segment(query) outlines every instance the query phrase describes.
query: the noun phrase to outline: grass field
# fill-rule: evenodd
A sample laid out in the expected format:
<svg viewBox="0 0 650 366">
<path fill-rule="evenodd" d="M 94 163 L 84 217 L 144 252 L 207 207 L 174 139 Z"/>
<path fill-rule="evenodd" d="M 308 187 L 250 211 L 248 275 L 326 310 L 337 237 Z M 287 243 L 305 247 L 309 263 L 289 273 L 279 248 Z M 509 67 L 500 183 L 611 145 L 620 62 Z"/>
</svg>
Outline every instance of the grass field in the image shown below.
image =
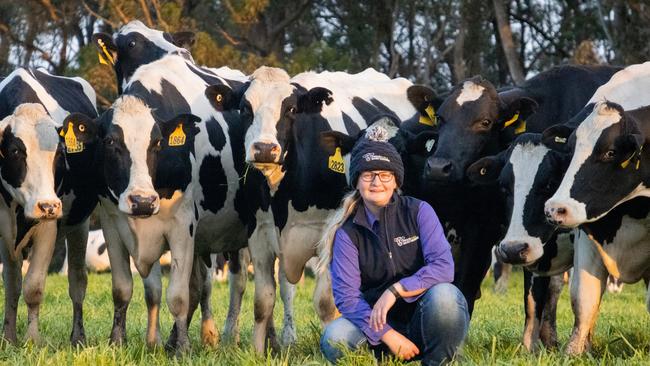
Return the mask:
<svg viewBox="0 0 650 366">
<path fill-rule="evenodd" d="M 249 281 L 240 323 L 241 331 L 241 345 L 221 345 L 213 350 L 202 349 L 199 338 L 198 323 L 194 321 L 190 329 L 192 352 L 182 358 L 169 357 L 162 349 L 149 350 L 144 344 L 146 317 L 141 281 L 137 278 L 132 302 L 127 315 L 128 346 L 110 347 L 107 341 L 112 322 L 112 305 L 109 273 L 89 276 L 89 286 L 85 304 L 85 317 L 87 344 L 84 348 L 72 348 L 68 343 L 72 313 L 67 291 L 67 278 L 55 274 L 47 279 L 45 303 L 42 307 L 40 327 L 43 340 L 41 345 L 26 344 L 17 346 L 2 345 L 0 349 L 0 364 L 17 365 L 150 365 L 175 364 L 200 365 L 316 365 L 325 363 L 318 347 L 320 325 L 312 307 L 311 298 L 314 282 L 309 278 L 298 289 L 295 308 L 299 341 L 291 347 L 283 349 L 279 354 L 256 355 L 251 349 L 253 281 Z M 642 284 L 626 286 L 620 295 L 606 294 L 599 319 L 592 354 L 576 358 L 565 357 L 560 350 L 543 350 L 535 354 L 528 354 L 520 343 L 523 320 L 522 289 L 523 283 L 521 272 L 515 272 L 506 295 L 498 296 L 491 291 L 492 282 L 488 279 L 483 284 L 483 297 L 478 301 L 463 354 L 456 362 L 460 364 L 532 365 L 593 364 L 609 365 L 616 364 L 650 364 L 650 319 L 644 306 L 645 290 Z M 558 335 L 562 347 L 567 342 L 573 322 L 566 286 L 558 308 Z M 221 326 L 227 309 L 227 284 L 215 283 L 213 294 L 215 321 Z M 353 365 L 372 365 L 372 356 L 365 351 L 346 355 L 345 363 Z M 161 312 L 161 327 L 165 339 L 171 327 L 172 319 L 164 306 Z M 19 337 L 25 336 L 26 308 L 21 298 L 18 325 Z M 282 305 L 278 303 L 275 316 L 277 328 L 281 327 Z M 402 365 L 399 361 L 389 360 L 386 365 Z"/>
</svg>

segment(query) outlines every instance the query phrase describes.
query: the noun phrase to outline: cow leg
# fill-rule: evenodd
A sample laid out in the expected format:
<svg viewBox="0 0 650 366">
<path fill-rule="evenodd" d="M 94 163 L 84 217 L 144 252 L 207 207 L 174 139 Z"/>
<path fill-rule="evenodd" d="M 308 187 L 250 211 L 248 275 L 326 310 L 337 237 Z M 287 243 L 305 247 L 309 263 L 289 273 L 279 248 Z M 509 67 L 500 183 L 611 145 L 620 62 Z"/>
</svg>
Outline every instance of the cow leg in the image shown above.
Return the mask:
<svg viewBox="0 0 650 366">
<path fill-rule="evenodd" d="M 111 267 L 112 285 L 112 294 L 114 306 L 114 315 L 113 324 L 110 337 L 110 343 L 120 345 L 126 343 L 126 318 L 128 306 L 132 296 L 133 282 L 130 266 L 130 258 L 127 250 L 113 225 L 105 225 L 106 220 L 102 216 L 102 227 L 106 241 L 108 254 Z"/>
<path fill-rule="evenodd" d="M 524 276 L 524 299 L 525 321 L 523 336 L 523 344 L 528 351 L 534 351 L 538 340 L 541 317 L 542 317 L 541 310 L 544 304 L 539 303 L 540 299 L 543 302 L 546 297 L 544 289 L 541 282 L 548 282 L 548 277 L 534 277 L 531 272 L 524 268 L 523 272 Z"/>
<path fill-rule="evenodd" d="M 214 322 L 211 304 L 212 284 L 212 277 L 214 272 L 215 272 L 213 267 L 207 268 L 207 266 L 201 259 L 197 259 L 201 262 L 202 267 L 205 272 L 203 275 L 200 301 L 202 317 L 201 322 L 201 336 L 202 344 L 212 347 L 216 347 L 220 340 L 220 336 Z"/>
<path fill-rule="evenodd" d="M 556 322 L 557 306 L 564 284 L 564 274 L 559 274 L 550 277 L 547 294 L 546 303 L 543 312 L 543 316 L 540 331 L 540 339 L 546 348 L 557 348 L 558 344 L 557 339 L 557 327 Z"/>
<path fill-rule="evenodd" d="M 68 275 L 69 293 L 73 306 L 73 323 L 70 338 L 71 345 L 83 344 L 86 340 L 83 318 L 83 304 L 85 297 L 87 286 L 87 272 L 85 262 L 86 248 L 88 239 L 89 221 L 88 219 L 82 223 L 70 228 L 66 228 L 67 234 L 68 249 L 67 253 L 68 261 Z M 64 236 L 60 233 L 57 238 Z"/>
<path fill-rule="evenodd" d="M 11 257 L 5 243 L 0 243 L 0 248 L 3 266 L 3 281 L 5 293 L 4 300 L 3 336 L 5 340 L 15 344 L 17 340 L 16 326 L 17 310 L 22 283 L 22 274 L 21 270 L 22 264 L 22 255 L 14 261 Z"/>
<path fill-rule="evenodd" d="M 495 293 L 500 294 L 505 294 L 507 291 L 509 281 L 512 270 L 512 264 L 502 263 L 498 261 L 495 264 L 495 269 L 497 265 L 500 267 L 500 274 L 494 285 L 494 289 Z M 495 270 L 495 278 L 496 276 L 496 268 Z"/>
<path fill-rule="evenodd" d="M 325 271 L 322 273 L 316 272 L 316 284 L 313 296 L 314 306 L 317 312 L 322 325 L 324 327 L 336 318 L 337 312 L 334 302 L 331 285 L 331 280 L 329 271 Z"/>
<path fill-rule="evenodd" d="M 594 246 L 599 244 L 591 242 L 583 232 L 577 237 L 574 258 L 574 271 L 571 279 L 570 296 L 575 319 L 573 331 L 566 349 L 567 354 L 575 355 L 583 353 L 590 348 L 592 332 L 597 318 L 600 302 L 605 286 L 607 272 L 597 251 Z"/>
<path fill-rule="evenodd" d="M 268 334 L 270 347 L 277 347 L 277 342 L 274 338 L 273 319 L 272 319 L 275 301 L 276 291 L 276 286 L 274 276 L 274 266 L 275 256 L 270 248 L 260 245 L 266 243 L 266 241 L 249 241 L 252 259 L 255 270 L 254 280 L 255 284 L 254 307 L 254 317 L 253 340 L 254 349 L 259 353 L 263 354 L 266 350 L 265 343 Z"/>
<path fill-rule="evenodd" d="M 283 302 L 284 310 L 283 328 L 281 338 L 282 344 L 286 346 L 296 343 L 297 337 L 293 314 L 294 314 L 293 305 L 296 290 L 295 289 L 295 285 L 288 282 L 282 266 L 279 267 L 279 272 L 280 295 Z"/>
<path fill-rule="evenodd" d="M 48 269 L 52 256 L 56 239 L 57 227 L 56 220 L 42 221 L 37 227 L 31 239 L 33 243 L 32 252 L 30 263 L 23 285 L 23 294 L 28 312 L 28 320 L 26 336 L 28 340 L 38 343 L 40 339 L 38 324 L 40 305 L 43 299 L 44 288 Z"/>
<path fill-rule="evenodd" d="M 54 250 L 52 259 L 48 269 L 48 274 L 53 273 L 60 273 L 64 269 L 65 261 L 67 255 L 66 238 L 64 230 L 57 231 L 57 236 Z"/>
<path fill-rule="evenodd" d="M 190 308 L 190 293 L 189 289 L 194 259 L 194 242 L 192 237 L 189 232 L 184 229 L 190 226 L 189 223 L 179 223 L 171 233 L 168 238 L 172 260 L 171 261 L 170 280 L 166 295 L 168 307 L 170 312 L 174 318 L 176 330 L 176 341 L 171 343 L 168 340 L 167 344 L 173 347 L 177 354 L 181 354 L 189 349 L 188 326 L 188 316 Z M 200 281 L 199 287 L 203 284 Z"/>
<path fill-rule="evenodd" d="M 142 278 L 143 283 L 148 316 L 147 319 L 146 343 L 148 347 L 153 348 L 162 344 L 161 343 L 159 313 L 162 295 L 162 276 L 160 262 L 158 261 L 153 265 L 149 274 L 146 278 Z"/>
<path fill-rule="evenodd" d="M 246 288 L 247 278 L 247 269 L 250 262 L 250 253 L 248 248 L 243 248 L 238 251 L 238 266 L 229 265 L 229 279 L 230 299 L 228 312 L 225 323 L 223 335 L 226 341 L 235 343 L 239 343 L 239 330 L 238 321 L 241 308 L 243 295 Z"/>
</svg>

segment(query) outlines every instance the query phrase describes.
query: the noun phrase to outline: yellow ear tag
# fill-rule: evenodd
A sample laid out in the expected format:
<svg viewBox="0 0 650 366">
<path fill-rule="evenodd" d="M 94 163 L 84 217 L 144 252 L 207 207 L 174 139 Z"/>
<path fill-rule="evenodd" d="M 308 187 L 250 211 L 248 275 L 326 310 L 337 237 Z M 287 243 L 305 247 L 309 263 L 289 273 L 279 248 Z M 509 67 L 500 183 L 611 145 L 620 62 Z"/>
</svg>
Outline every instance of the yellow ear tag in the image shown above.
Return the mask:
<svg viewBox="0 0 650 366">
<path fill-rule="evenodd" d="M 525 120 L 521 120 L 521 121 L 514 131 L 515 134 L 520 134 L 525 132 L 526 130 L 526 122 Z"/>
<path fill-rule="evenodd" d="M 180 146 L 184 145 L 186 140 L 186 136 L 182 128 L 182 123 L 179 123 L 175 130 L 172 133 L 169 137 L 168 144 L 170 146 Z"/>
<path fill-rule="evenodd" d="M 110 61 L 110 65 L 115 65 L 115 61 L 110 53 L 107 49 L 104 43 L 101 39 L 98 39 L 97 42 L 99 46 L 100 46 L 103 53 L 104 54 L 98 52 L 98 56 L 100 64 L 108 65 Z"/>
<path fill-rule="evenodd" d="M 630 163 L 632 159 L 636 154 L 637 153 L 633 153 L 631 156 L 620 164 L 621 168 L 625 169 Z"/>
<path fill-rule="evenodd" d="M 519 116 L 519 112 L 517 112 L 512 118 L 504 123 L 504 129 L 508 127 L 518 120 Z"/>
<path fill-rule="evenodd" d="M 435 111 L 432 105 L 429 105 L 425 110 L 427 116 L 424 116 L 420 115 L 419 122 L 419 123 L 430 126 L 434 127 L 437 123 L 437 118 L 435 114 Z"/>
<path fill-rule="evenodd" d="M 341 148 L 337 147 L 334 154 L 334 155 L 328 157 L 328 168 L 333 171 L 339 173 L 344 174 L 345 172 L 345 163 L 341 154 Z"/>
<path fill-rule="evenodd" d="M 83 143 L 78 141 L 74 132 L 73 123 L 69 121 L 67 131 L 64 136 L 64 139 L 67 153 L 77 153 L 82 152 L 84 148 Z"/>
</svg>

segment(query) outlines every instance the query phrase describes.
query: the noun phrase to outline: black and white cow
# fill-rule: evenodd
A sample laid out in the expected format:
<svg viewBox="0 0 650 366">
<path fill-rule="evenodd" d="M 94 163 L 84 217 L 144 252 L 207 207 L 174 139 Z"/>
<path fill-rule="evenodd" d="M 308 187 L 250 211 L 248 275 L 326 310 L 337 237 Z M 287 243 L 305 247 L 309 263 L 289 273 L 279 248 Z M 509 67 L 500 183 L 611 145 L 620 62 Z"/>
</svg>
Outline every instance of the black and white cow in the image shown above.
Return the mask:
<svg viewBox="0 0 650 366">
<path fill-rule="evenodd" d="M 62 218 L 58 223 L 58 230 L 54 231 L 57 246 L 65 247 L 66 238 L 70 248 L 68 252 L 70 293 L 73 304 L 73 326 L 70 339 L 74 345 L 86 341 L 83 323 L 83 305 L 87 281 L 87 275 L 84 261 L 88 231 L 88 218 L 98 202 L 93 177 L 84 174 L 93 163 L 93 155 L 82 147 L 64 148 L 55 168 L 56 192 L 63 202 L 61 214 Z M 84 79 L 55 76 L 42 69 L 30 69 L 18 68 L 0 82 L 0 119 L 9 116 L 23 103 L 38 103 L 44 107 L 50 121 L 58 128 L 64 129 L 66 123 L 65 119 L 71 112 L 81 112 L 91 116 L 96 116 L 95 93 L 90 85 Z M 32 253 L 33 273 L 40 272 L 39 266 L 46 262 L 46 271 L 53 254 L 44 249 L 39 249 L 38 255 Z M 5 319 L 14 318 L 5 323 L 5 335 L 11 335 L 8 339 L 15 341 L 15 315 L 10 312 L 5 312 Z M 30 336 L 37 336 L 36 317 L 30 316 Z M 31 296 L 30 301 L 40 301 L 42 294 L 42 286 L 37 297 Z M 17 303 L 18 299 L 7 296 L 6 300 Z M 63 134 L 62 139 L 74 140 L 74 136 L 67 136 Z M 13 276 L 11 269 L 5 271 L 5 276 Z M 27 164 L 35 164 L 39 161 L 30 159 Z M 5 283 L 16 283 L 5 278 Z M 23 146 L 21 154 L 25 153 Z M 46 160 L 42 164 L 49 164 Z"/>
<path fill-rule="evenodd" d="M 120 92 L 125 89 L 138 67 L 155 61 L 169 54 L 177 54 L 188 61 L 188 67 L 192 70 L 194 79 L 199 78 L 196 90 L 203 90 L 206 82 L 213 84 L 224 81 L 216 75 L 225 72 L 228 68 L 214 69 L 195 66 L 186 48 L 193 43 L 194 37 L 192 32 L 167 33 L 151 29 L 138 21 L 132 21 L 112 36 L 101 33 L 92 36 L 100 56 L 114 67 Z M 130 93 L 142 96 L 146 103 L 160 109 L 161 113 L 171 117 L 170 111 L 181 110 L 190 113 L 189 105 L 192 109 L 201 107 L 200 102 L 194 103 L 197 99 L 190 93 L 186 103 L 178 91 L 168 84 L 147 89 L 142 83 L 135 82 Z M 224 173 L 221 167 L 221 146 L 216 146 L 208 152 L 199 177 L 193 176 L 207 186 L 213 186 L 201 203 L 203 208 L 216 212 L 220 210 L 225 191 L 232 191 L 225 188 Z M 231 265 L 231 286 L 230 307 L 226 321 L 224 334 L 227 338 L 238 339 L 238 329 L 237 320 L 245 287 L 248 250 L 242 249 L 230 259 L 241 259 L 243 266 Z M 210 306 L 210 281 L 206 280 L 201 299 L 203 317 L 202 340 L 210 344 L 216 342 L 216 335 L 213 330 Z M 148 299 L 150 317 L 157 313 L 157 305 L 160 301 L 160 286 L 159 271 L 154 267 L 155 276 L 149 276 L 145 281 L 145 289 Z M 224 230 L 232 218 L 213 225 L 215 229 L 210 239 L 216 247 L 223 248 L 229 237 L 239 237 L 234 225 L 232 231 Z M 243 175 L 243 153 L 235 149 L 230 159 L 226 153 L 225 160 L 233 159 L 238 174 Z M 218 145 L 222 143 L 224 133 L 217 128 L 208 127 L 210 138 L 205 141 Z M 244 77 L 240 72 L 228 71 L 232 76 L 230 82 Z M 148 343 L 156 342 L 157 337 L 151 337 L 158 332 L 152 332 L 148 331 Z M 232 240 L 232 247 L 241 247 L 241 240 Z M 238 138 L 236 133 L 226 140 L 225 145 Z M 228 120 L 228 128 L 236 126 L 232 116 Z M 238 191 L 235 199 L 239 201 L 245 196 Z M 177 79 L 176 85 L 186 86 L 182 79 Z M 232 202 L 234 196 L 228 193 L 227 201 Z M 232 177 L 232 169 L 226 169 L 225 173 Z M 202 224 L 197 230 L 200 237 L 203 231 Z M 215 176 L 209 173 L 210 169 L 217 169 Z M 202 116 L 206 114 L 205 109 L 196 113 Z M 157 74 L 153 77 L 160 81 L 161 75 Z M 231 134 L 237 129 L 232 129 L 227 134 Z M 233 210 L 231 217 L 238 215 Z M 234 163 L 224 163 L 226 167 Z M 210 122 L 209 126 L 217 125 Z M 153 282 L 152 278 L 159 278 Z M 130 283 L 125 285 L 130 288 Z M 226 233 L 230 235 L 220 235 Z"/>
<path fill-rule="evenodd" d="M 303 73 L 291 78 L 284 70 L 262 66 L 251 75 L 251 81 L 239 103 L 243 125 L 249 125 L 244 142 L 246 161 L 264 174 L 268 192 L 252 214 L 258 222 L 264 219 L 265 225 L 255 225 L 251 240 L 276 241 L 279 229 L 279 244 L 263 248 L 264 254 L 251 251 L 256 273 L 256 288 L 270 295 L 256 300 L 255 311 L 254 343 L 256 350 L 263 347 L 262 330 L 271 318 L 274 304 L 273 259 L 279 255 L 281 262 L 280 279 L 295 283 L 300 279 L 306 262 L 318 254 L 316 245 L 328 216 L 338 205 L 349 186 L 346 166 L 349 158 L 342 149 L 329 154 L 320 144 L 320 133 L 333 130 L 355 136 L 365 127 L 370 119 L 380 114 L 389 113 L 404 121 L 420 116 L 407 97 L 407 90 L 411 83 L 404 79 L 392 79 L 371 69 L 355 74 L 339 72 Z M 333 319 L 335 311 L 328 276 L 318 276 L 313 302 L 321 320 L 325 323 Z M 267 258 L 265 263 L 255 258 Z M 258 278 L 258 273 L 266 274 Z"/>
<path fill-rule="evenodd" d="M 524 264 L 529 269 L 539 275 L 554 274 L 572 264 L 574 233 L 570 234 L 570 240 L 566 240 L 567 235 L 557 231 L 556 227 L 546 220 L 544 213 L 544 204 L 559 186 L 571 160 L 570 149 L 565 148 L 567 144 L 566 136 L 557 136 L 553 132 L 569 130 L 569 126 L 579 124 L 594 108 L 594 100 L 604 99 L 620 100 L 627 106 L 634 107 L 644 103 L 638 98 L 629 98 L 638 90 L 640 82 L 648 76 L 646 70 L 633 65 L 615 74 L 610 81 L 599 88 L 590 102 L 562 128 L 556 127 L 546 132 L 543 140 L 541 134 L 525 134 L 516 139 L 510 149 L 494 157 L 482 158 L 468 168 L 467 175 L 474 181 L 491 181 L 498 180 L 508 199 L 508 206 L 511 210 L 510 223 L 506 235 L 498 247 L 497 252 L 505 262 Z M 602 272 L 602 262 L 596 256 L 594 263 L 586 262 L 582 252 L 577 274 L 572 279 L 572 303 L 576 305 L 582 303 L 581 293 L 588 293 L 587 300 L 589 304 L 594 304 L 593 295 L 598 293 L 598 288 L 590 289 L 585 285 L 580 285 L 580 278 L 586 276 L 582 271 L 588 263 L 595 270 L 590 273 Z M 583 335 L 572 339 L 568 352 L 581 352 L 584 348 L 585 337 L 581 339 L 594 323 L 590 321 L 578 318 L 576 322 L 577 330 L 573 333 Z M 618 226 L 611 227 L 611 223 L 621 219 L 613 216 L 595 223 L 588 229 L 592 232 L 600 233 L 604 231 L 615 232 Z M 628 237 L 618 235 L 615 241 L 621 246 L 628 248 L 639 241 L 632 236 Z M 639 227 L 640 223 L 627 216 L 632 227 Z M 596 248 L 583 242 L 581 248 L 588 251 Z M 564 148 L 557 152 L 541 143 L 551 146 Z M 597 284 L 602 292 L 604 288 L 604 278 Z M 588 307 L 578 306 L 574 307 L 584 313 Z M 605 243 L 610 244 L 615 240 L 613 235 Z M 586 240 L 584 233 L 580 233 L 582 240 Z M 614 248 L 610 246 L 605 246 L 606 250 Z M 634 251 L 629 251 L 633 255 L 639 255 Z"/>
</svg>

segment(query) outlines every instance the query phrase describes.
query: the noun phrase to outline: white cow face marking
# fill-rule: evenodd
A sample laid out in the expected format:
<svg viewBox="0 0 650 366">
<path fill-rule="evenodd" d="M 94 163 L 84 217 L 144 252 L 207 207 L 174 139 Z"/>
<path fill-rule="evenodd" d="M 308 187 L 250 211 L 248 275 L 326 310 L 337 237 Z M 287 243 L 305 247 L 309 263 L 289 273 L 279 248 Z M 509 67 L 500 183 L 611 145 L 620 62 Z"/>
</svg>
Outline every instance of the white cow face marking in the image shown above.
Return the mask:
<svg viewBox="0 0 650 366">
<path fill-rule="evenodd" d="M 24 210 L 25 217 L 33 219 L 55 219 L 60 217 L 62 213 L 62 204 L 55 191 L 54 173 L 56 156 L 59 139 L 53 121 L 40 104 L 27 103 L 19 106 L 14 113 L 0 122 L 0 128 L 3 132 L 0 145 L 1 161 L 0 175 L 3 186 Z"/>
<path fill-rule="evenodd" d="M 471 102 L 477 100 L 482 96 L 485 89 L 484 87 L 471 81 L 465 81 L 462 89 L 455 102 L 460 106 L 467 102 Z"/>
</svg>

